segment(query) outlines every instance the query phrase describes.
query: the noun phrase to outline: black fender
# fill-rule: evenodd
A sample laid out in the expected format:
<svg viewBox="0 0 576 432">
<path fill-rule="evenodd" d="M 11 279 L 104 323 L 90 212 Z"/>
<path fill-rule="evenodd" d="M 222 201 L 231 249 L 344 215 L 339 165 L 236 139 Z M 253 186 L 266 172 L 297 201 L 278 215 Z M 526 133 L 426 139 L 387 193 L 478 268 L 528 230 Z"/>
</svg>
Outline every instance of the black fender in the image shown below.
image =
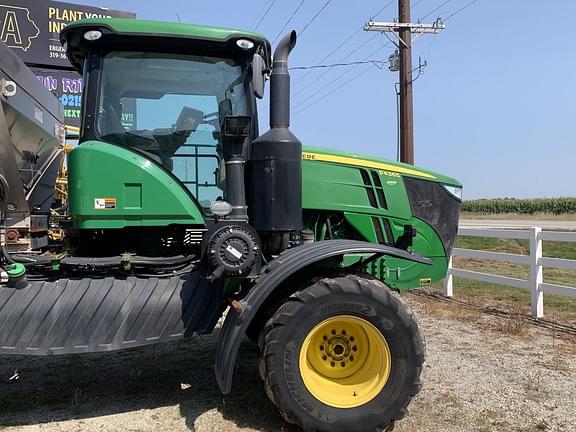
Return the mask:
<svg viewBox="0 0 576 432">
<path fill-rule="evenodd" d="M 252 320 L 264 302 L 277 287 L 290 276 L 306 267 L 331 257 L 341 256 L 352 253 L 369 254 L 376 256 L 387 255 L 405 259 L 411 261 L 430 265 L 431 261 L 417 254 L 390 246 L 376 244 L 362 241 L 344 240 L 327 240 L 304 245 L 285 251 L 272 261 L 262 272 L 258 280 L 251 288 L 245 298 L 241 300 L 241 307 L 230 309 L 221 330 L 216 350 L 215 369 L 216 377 L 219 387 L 224 394 L 230 393 L 235 362 L 240 345 Z"/>
</svg>

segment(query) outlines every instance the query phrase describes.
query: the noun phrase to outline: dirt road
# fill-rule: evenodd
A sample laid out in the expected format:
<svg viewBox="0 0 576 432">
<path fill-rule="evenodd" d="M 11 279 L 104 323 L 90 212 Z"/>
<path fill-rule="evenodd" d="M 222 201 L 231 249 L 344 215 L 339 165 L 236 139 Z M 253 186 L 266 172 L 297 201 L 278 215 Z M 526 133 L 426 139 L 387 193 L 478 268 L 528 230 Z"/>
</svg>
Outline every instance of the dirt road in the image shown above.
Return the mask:
<svg viewBox="0 0 576 432">
<path fill-rule="evenodd" d="M 213 354 L 216 338 L 211 336 L 174 344 L 116 353 L 64 358 L 0 358 L 0 429 L 4 431 L 198 431 L 296 431 L 293 427 L 285 424 L 264 395 L 255 372 L 256 360 L 254 347 L 247 343 L 243 346 L 232 395 L 224 398 L 217 389 L 213 374 Z M 397 432 L 488 431 L 576 431 L 576 340 L 525 324 L 464 309 L 454 309 L 438 302 L 407 296 L 418 315 L 429 345 L 424 388 L 411 406 L 411 414 L 395 426 Z M 17 368 L 20 378 L 9 381 Z"/>
</svg>

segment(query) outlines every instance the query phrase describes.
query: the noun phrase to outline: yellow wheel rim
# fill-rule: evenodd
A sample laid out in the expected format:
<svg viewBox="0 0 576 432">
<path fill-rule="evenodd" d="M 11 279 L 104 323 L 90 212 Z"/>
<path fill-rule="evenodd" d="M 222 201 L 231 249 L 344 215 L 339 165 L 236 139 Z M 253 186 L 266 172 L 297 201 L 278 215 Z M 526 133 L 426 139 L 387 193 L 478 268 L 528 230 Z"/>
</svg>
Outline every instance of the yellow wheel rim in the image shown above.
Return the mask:
<svg viewBox="0 0 576 432">
<path fill-rule="evenodd" d="M 391 358 L 389 346 L 380 331 L 366 320 L 354 316 L 342 315 L 329 318 L 317 325 L 309 332 L 302 345 L 299 357 L 299 365 L 302 378 L 307 389 L 313 396 L 325 404 L 337 408 L 354 408 L 369 402 L 381 392 L 389 377 L 391 366 Z"/>
</svg>

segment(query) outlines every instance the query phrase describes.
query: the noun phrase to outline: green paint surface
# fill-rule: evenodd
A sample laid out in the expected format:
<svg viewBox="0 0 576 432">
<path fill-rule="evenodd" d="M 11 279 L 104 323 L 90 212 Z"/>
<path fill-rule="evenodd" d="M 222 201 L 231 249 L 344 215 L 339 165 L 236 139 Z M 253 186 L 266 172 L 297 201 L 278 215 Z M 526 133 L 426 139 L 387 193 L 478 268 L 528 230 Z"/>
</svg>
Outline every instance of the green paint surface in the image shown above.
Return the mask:
<svg viewBox="0 0 576 432">
<path fill-rule="evenodd" d="M 133 226 L 165 226 L 171 224 L 180 224 L 193 225 L 204 224 L 204 217 L 191 196 L 169 173 L 142 155 L 119 146 L 96 141 L 87 141 L 74 149 L 69 156 L 69 189 L 70 211 L 76 228 L 89 229 L 123 228 Z M 104 200 L 108 207 L 101 209 L 96 200 Z"/>
<path fill-rule="evenodd" d="M 335 151 L 314 147 L 305 147 L 302 168 L 303 208 L 310 216 L 307 220 L 316 220 L 321 213 L 343 214 L 347 223 L 366 241 L 379 243 L 375 228 L 375 222 L 380 225 L 384 243 L 392 245 L 403 235 L 405 225 L 409 224 L 416 228 L 417 234 L 409 250 L 420 254 L 432 260 L 432 265 L 426 265 L 390 257 L 383 257 L 368 265 L 367 270 L 373 275 L 395 289 L 414 288 L 436 282 L 444 278 L 447 270 L 447 260 L 443 244 L 433 227 L 421 220 L 412 216 L 410 205 L 402 177 L 409 176 L 451 185 L 462 186 L 457 180 L 431 171 L 408 165 L 353 153 Z M 344 265 L 350 265 L 363 257 L 358 255 L 348 255 L 344 261 Z M 337 162 L 328 161 L 329 157 L 323 157 L 322 161 L 310 159 L 314 154 L 328 156 L 337 156 Z M 384 204 L 378 195 L 377 188 L 381 188 L 384 198 Z M 367 189 L 372 189 L 374 198 L 371 203 Z M 386 220 L 390 227 L 388 232 L 383 228 Z M 362 167 L 363 161 L 368 161 L 369 167 Z M 405 175 L 404 170 L 417 172 Z M 381 163 L 386 169 L 377 168 Z M 324 239 L 325 228 L 320 235 Z M 319 227 L 308 227 L 314 229 Z"/>
<path fill-rule="evenodd" d="M 223 42 L 233 38 L 248 38 L 262 41 L 266 40 L 264 36 L 258 33 L 234 29 L 199 25 L 183 23 L 141 20 L 128 19 L 124 18 L 94 18 L 79 20 L 71 23 L 66 27 L 66 31 L 71 31 L 91 27 L 97 28 L 104 27 L 109 28 L 112 32 L 123 35 L 138 35 L 161 36 L 213 40 Z"/>
<path fill-rule="evenodd" d="M 427 175 L 432 176 L 434 181 L 455 186 L 462 186 L 458 180 L 433 171 L 428 170 L 420 167 L 376 157 L 352 152 L 342 151 L 325 148 L 309 146 L 303 146 L 303 153 L 316 153 L 349 158 L 354 160 L 371 162 L 384 164 L 401 169 L 406 169 L 415 170 Z"/>
</svg>

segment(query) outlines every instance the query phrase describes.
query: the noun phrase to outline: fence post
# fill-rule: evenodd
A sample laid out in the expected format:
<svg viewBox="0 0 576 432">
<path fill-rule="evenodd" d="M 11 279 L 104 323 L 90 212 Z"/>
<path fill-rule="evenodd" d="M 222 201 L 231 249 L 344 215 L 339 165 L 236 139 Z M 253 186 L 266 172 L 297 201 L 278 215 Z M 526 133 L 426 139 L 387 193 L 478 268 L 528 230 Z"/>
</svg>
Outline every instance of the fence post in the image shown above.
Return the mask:
<svg viewBox="0 0 576 432">
<path fill-rule="evenodd" d="M 446 276 L 444 280 L 444 296 L 449 297 L 453 297 L 453 285 L 452 264 L 452 254 L 449 258 L 448 264 L 448 268 Z"/>
<path fill-rule="evenodd" d="M 541 263 L 542 253 L 542 227 L 531 227 L 530 247 L 531 269 L 530 275 L 531 291 L 531 302 L 532 316 L 536 318 L 541 318 L 544 316 L 543 303 L 543 293 L 541 289 L 541 285 L 543 282 L 543 271 Z"/>
</svg>

